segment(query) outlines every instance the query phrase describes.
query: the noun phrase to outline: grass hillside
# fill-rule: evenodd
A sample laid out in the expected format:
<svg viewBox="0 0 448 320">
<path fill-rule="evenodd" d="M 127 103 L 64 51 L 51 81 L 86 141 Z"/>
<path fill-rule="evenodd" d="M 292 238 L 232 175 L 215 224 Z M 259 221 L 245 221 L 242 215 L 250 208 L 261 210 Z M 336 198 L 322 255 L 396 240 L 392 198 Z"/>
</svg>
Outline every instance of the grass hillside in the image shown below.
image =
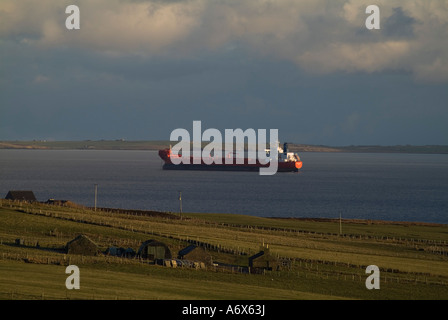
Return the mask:
<svg viewBox="0 0 448 320">
<path fill-rule="evenodd" d="M 176 214 L 126 210 L 97 210 L 41 204 L 26 204 L 0 200 L 0 299 L 7 299 L 267 299 L 448 299 L 448 225 L 343 220 L 341 235 L 339 220 L 277 219 L 228 214 L 183 214 L 182 220 Z M 191 244 L 195 244 L 210 257 L 205 269 L 159 266 L 137 258 L 124 258 L 105 255 L 89 256 L 66 254 L 63 246 L 80 234 L 87 235 L 104 252 L 111 246 L 138 249 L 141 243 L 149 239 L 154 239 L 165 243 L 174 254 Z M 278 267 L 255 274 L 240 272 L 249 265 L 248 258 L 267 246 Z M 68 290 L 65 286 L 65 267 L 70 264 L 79 266 L 81 290 Z M 377 265 L 380 270 L 380 290 L 366 290 L 365 282 L 368 275 L 365 271 L 368 265 Z"/>
</svg>

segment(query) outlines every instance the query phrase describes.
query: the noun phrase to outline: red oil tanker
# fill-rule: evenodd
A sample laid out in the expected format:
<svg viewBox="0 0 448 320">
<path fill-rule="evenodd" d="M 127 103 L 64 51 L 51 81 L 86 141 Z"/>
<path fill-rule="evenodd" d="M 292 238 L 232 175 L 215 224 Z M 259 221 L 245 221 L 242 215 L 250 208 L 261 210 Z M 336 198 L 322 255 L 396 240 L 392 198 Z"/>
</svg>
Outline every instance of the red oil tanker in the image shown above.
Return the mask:
<svg viewBox="0 0 448 320">
<path fill-rule="evenodd" d="M 191 155 L 189 161 L 184 160 L 179 164 L 175 164 L 170 160 L 175 157 L 179 158 L 180 156 L 171 152 L 171 148 L 159 150 L 159 156 L 164 161 L 163 168 L 165 170 L 203 170 L 226 171 L 259 171 L 259 167 L 269 167 L 270 163 L 264 164 L 260 163 L 257 158 L 255 162 L 247 157 L 245 157 L 243 161 L 235 156 L 235 153 L 231 153 L 227 155 L 227 158 L 232 158 L 231 163 L 225 163 L 230 161 L 223 157 L 221 163 L 216 163 L 216 161 L 210 164 L 205 163 L 202 157 L 200 163 L 194 163 L 194 159 Z M 278 172 L 298 172 L 302 167 L 302 162 L 297 153 L 288 152 L 287 143 L 284 143 L 283 148 L 278 147 L 278 156 L 276 160 L 278 161 Z M 267 157 L 270 153 L 270 149 L 266 149 Z"/>
</svg>

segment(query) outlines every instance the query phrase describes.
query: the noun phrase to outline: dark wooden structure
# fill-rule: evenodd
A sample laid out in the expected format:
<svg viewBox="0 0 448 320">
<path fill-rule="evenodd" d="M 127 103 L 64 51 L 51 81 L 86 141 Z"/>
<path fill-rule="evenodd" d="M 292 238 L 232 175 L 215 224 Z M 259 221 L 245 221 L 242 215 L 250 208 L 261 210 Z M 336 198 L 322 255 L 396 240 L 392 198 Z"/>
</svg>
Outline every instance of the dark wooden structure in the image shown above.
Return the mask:
<svg viewBox="0 0 448 320">
<path fill-rule="evenodd" d="M 89 256 L 98 255 L 100 252 L 98 246 L 89 238 L 85 235 L 81 234 L 66 244 L 65 250 L 67 254 L 77 254 Z"/>
<path fill-rule="evenodd" d="M 278 264 L 277 259 L 274 258 L 270 253 L 268 245 L 263 245 L 258 253 L 254 254 L 253 256 L 249 257 L 248 262 L 250 273 L 261 273 L 265 271 L 263 270 L 271 270 L 276 269 Z"/>
<path fill-rule="evenodd" d="M 32 202 L 36 202 L 37 200 L 33 192 L 34 191 L 26 191 L 12 190 L 8 192 L 5 198 L 5 199 L 10 200 L 19 201 Z"/>
<path fill-rule="evenodd" d="M 171 259 L 172 257 L 171 252 L 168 246 L 165 244 L 161 242 L 154 240 L 148 240 L 144 242 L 143 242 L 138 250 L 137 255 L 139 257 L 145 259 L 152 260 L 156 260 Z"/>
</svg>

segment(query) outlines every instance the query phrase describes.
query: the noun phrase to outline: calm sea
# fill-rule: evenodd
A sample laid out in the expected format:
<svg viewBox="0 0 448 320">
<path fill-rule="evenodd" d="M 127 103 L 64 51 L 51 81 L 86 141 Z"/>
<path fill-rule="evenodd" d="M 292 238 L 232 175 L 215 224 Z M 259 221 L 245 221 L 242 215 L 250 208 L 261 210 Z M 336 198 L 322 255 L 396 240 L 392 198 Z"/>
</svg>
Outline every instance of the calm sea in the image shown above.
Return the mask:
<svg viewBox="0 0 448 320">
<path fill-rule="evenodd" d="M 32 190 L 40 202 L 50 198 L 66 200 L 89 206 L 94 206 L 94 184 L 98 185 L 98 206 L 134 209 L 144 209 L 179 212 L 179 192 L 182 192 L 182 206 L 184 212 L 225 213 L 234 213 L 268 217 L 321 217 L 338 218 L 340 213 L 346 218 L 431 222 L 448 224 L 448 155 L 393 154 L 319 153 L 300 153 L 304 164 L 301 173 L 278 173 L 273 176 L 261 176 L 257 173 L 243 172 L 162 171 L 162 163 L 156 151 L 38 150 L 0 150 L 0 197 L 4 197 L 9 190 Z"/>
</svg>

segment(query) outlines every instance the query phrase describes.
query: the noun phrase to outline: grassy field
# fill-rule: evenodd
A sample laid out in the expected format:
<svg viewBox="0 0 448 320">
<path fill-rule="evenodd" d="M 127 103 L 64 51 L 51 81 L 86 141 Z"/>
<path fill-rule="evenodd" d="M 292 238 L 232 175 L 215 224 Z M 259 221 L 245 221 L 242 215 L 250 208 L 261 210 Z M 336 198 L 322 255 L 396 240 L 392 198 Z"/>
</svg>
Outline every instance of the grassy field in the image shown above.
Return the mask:
<svg viewBox="0 0 448 320">
<path fill-rule="evenodd" d="M 448 226 L 413 223 L 395 223 L 379 221 L 356 221 L 342 220 L 342 234 L 338 220 L 277 219 L 228 214 L 184 214 L 182 219 L 173 214 L 160 215 L 149 212 L 131 211 L 114 212 L 40 204 L 24 204 L 0 200 L 0 299 L 7 299 L 200 299 L 279 299 L 284 300 L 309 299 L 448 299 Z M 94 241 L 103 252 L 110 246 L 130 247 L 136 250 L 144 240 L 153 239 L 166 243 L 174 254 L 193 242 L 208 252 L 214 263 L 236 266 L 225 268 L 209 265 L 204 269 L 161 267 L 136 258 L 121 258 L 103 255 L 93 256 L 69 255 L 62 250 L 66 243 L 80 234 L 84 234 Z M 240 273 L 237 266 L 248 267 L 248 257 L 258 252 L 263 244 L 269 246 L 270 252 L 281 267 L 258 274 Z M 80 267 L 81 290 L 68 290 L 65 286 L 65 269 L 70 263 Z M 380 269 L 380 290 L 367 290 L 365 284 L 367 276 L 365 270 L 368 265 L 377 265 Z M 22 245 L 15 244 L 16 239 L 21 239 Z"/>
</svg>

